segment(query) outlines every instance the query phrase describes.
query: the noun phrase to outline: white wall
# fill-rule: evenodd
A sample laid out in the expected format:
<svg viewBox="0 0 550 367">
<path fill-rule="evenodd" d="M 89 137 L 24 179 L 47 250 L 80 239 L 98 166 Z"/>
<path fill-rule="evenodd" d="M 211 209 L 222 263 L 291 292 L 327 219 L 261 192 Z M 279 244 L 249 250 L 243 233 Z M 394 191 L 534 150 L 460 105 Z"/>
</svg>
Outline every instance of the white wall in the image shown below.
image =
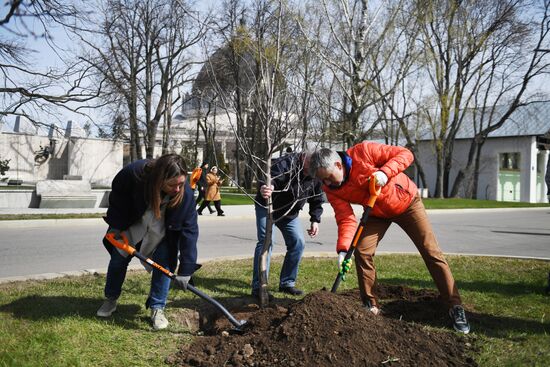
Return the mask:
<svg viewBox="0 0 550 367">
<path fill-rule="evenodd" d="M 95 184 L 110 186 L 112 180 L 116 174 L 123 166 L 123 142 L 119 141 L 99 139 L 88 139 L 71 137 L 69 141 L 68 150 L 68 175 L 82 176 L 82 180 L 87 180 Z"/>
<path fill-rule="evenodd" d="M 58 139 L 54 153 L 48 160 L 42 164 L 35 163 L 35 152 L 39 150 L 40 146 L 45 147 L 50 145 L 50 139 L 46 136 L 38 136 L 21 133 L 0 133 L 0 159 L 10 159 L 9 165 L 11 169 L 5 173 L 11 179 L 18 179 L 30 182 L 34 182 L 40 179 L 62 179 L 63 175 L 67 173 L 67 151 L 67 141 Z"/>
<path fill-rule="evenodd" d="M 478 199 L 497 200 L 497 192 L 499 164 L 499 153 L 508 153 L 519 152 L 521 156 L 520 170 L 521 174 L 521 187 L 520 202 L 536 202 L 537 197 L 536 192 L 537 150 L 535 137 L 523 137 L 493 138 L 488 140 L 483 146 L 478 187 Z M 425 172 L 428 183 L 428 188 L 431 195 L 435 192 L 436 170 L 436 157 L 433 145 L 429 142 L 423 141 L 418 143 L 419 159 Z M 450 177 L 450 190 L 460 168 L 465 166 L 470 145 L 470 140 L 458 140 L 454 142 L 453 159 L 453 166 Z"/>
<path fill-rule="evenodd" d="M 27 134 L 2 132 L 0 136 L 0 159 L 10 159 L 9 164 L 10 168 L 4 177 L 22 180 L 26 182 L 35 182 L 46 179 L 63 179 L 63 175 L 78 175 L 94 184 L 110 185 L 115 174 L 122 168 L 123 150 L 123 142 L 103 139 L 65 138 L 56 137 L 55 152 L 45 161 L 41 163 L 35 161 L 35 153 L 41 147 L 50 146 L 50 139 L 46 136 L 39 136 Z"/>
</svg>

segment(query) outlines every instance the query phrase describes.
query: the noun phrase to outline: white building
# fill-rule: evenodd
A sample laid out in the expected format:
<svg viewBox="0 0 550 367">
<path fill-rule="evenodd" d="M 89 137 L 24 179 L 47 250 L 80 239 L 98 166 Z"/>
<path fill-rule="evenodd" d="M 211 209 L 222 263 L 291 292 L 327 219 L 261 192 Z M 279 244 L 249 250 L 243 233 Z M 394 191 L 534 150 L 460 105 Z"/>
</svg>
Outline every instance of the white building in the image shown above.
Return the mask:
<svg viewBox="0 0 550 367">
<path fill-rule="evenodd" d="M 537 102 L 520 107 L 509 117 L 501 128 L 491 133 L 482 148 L 478 188 L 478 199 L 482 199 L 502 201 L 516 201 L 536 203 L 548 202 L 544 178 L 549 157 L 550 141 L 550 102 Z M 468 151 L 474 134 L 473 125 L 470 121 L 463 121 L 454 143 L 453 162 L 450 178 L 450 184 L 454 182 L 459 169 L 466 165 Z M 419 151 L 419 159 L 425 172 L 431 194 L 435 191 L 436 173 L 436 159 L 432 141 L 419 139 L 417 143 Z"/>
</svg>

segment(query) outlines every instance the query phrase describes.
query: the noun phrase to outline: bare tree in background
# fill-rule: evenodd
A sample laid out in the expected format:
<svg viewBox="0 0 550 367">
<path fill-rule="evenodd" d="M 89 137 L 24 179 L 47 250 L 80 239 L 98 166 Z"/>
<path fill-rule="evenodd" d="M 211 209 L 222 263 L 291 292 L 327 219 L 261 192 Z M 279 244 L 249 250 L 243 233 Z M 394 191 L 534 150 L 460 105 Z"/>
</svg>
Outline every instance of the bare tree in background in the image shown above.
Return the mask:
<svg viewBox="0 0 550 367">
<path fill-rule="evenodd" d="M 396 19 L 403 1 L 397 1 L 390 6 L 385 3 L 378 3 L 372 4 L 365 0 L 349 1 L 321 0 L 323 21 L 328 29 L 325 36 L 318 40 L 311 36 L 310 31 L 302 26 L 303 31 L 317 55 L 329 69 L 334 82 L 333 86 L 338 90 L 337 95 L 343 96 L 341 101 L 332 101 L 322 104 L 337 111 L 337 120 L 331 123 L 337 125 L 344 146 L 349 147 L 362 140 L 374 130 L 378 122 L 377 118 L 368 122 L 366 116 L 368 109 L 378 102 L 387 91 L 376 90 L 373 82 L 385 68 L 390 67 L 386 61 L 388 57 L 379 53 L 391 51 L 381 47 L 389 33 L 393 31 Z M 372 68 L 372 60 L 380 58 L 376 68 Z M 330 116 L 331 112 L 324 114 Z"/>
<path fill-rule="evenodd" d="M 156 24 L 160 31 L 159 38 L 155 40 L 152 45 L 155 54 L 154 61 L 158 76 L 158 81 L 152 83 L 158 85 L 158 100 L 151 117 L 147 118 L 146 131 L 146 156 L 152 159 L 155 146 L 158 125 L 166 109 L 169 99 L 173 105 L 179 98 L 172 99 L 173 94 L 177 92 L 182 86 L 192 81 L 192 77 L 188 74 L 192 65 L 198 63 L 195 59 L 190 57 L 188 50 L 203 39 L 207 31 L 206 22 L 202 20 L 199 14 L 193 11 L 184 0 L 168 1 L 163 5 L 162 16 L 156 19 Z M 146 112 L 150 111 L 152 91 L 146 87 L 146 101 L 145 106 Z M 172 110 L 166 112 L 171 116 Z M 145 80 L 149 80 L 148 74 Z"/>
<path fill-rule="evenodd" d="M 300 89 L 292 85 L 290 76 L 295 69 L 296 61 L 286 56 L 287 52 L 295 49 L 292 34 L 296 34 L 297 30 L 281 1 L 256 1 L 249 9 L 251 17 L 238 19 L 245 14 L 230 7 L 228 28 L 235 27 L 224 40 L 225 44 L 216 51 L 217 57 L 211 57 L 204 70 L 206 77 L 200 80 L 211 82 L 203 88 L 203 96 L 216 95 L 218 110 L 225 110 L 231 122 L 239 150 L 247 163 L 245 167 L 251 176 L 244 179 L 250 184 L 254 181 L 269 183 L 272 181 L 271 172 L 271 163 L 273 155 L 284 147 L 289 137 L 294 135 L 300 123 L 300 101 L 293 92 Z M 260 304 L 264 306 L 268 304 L 267 273 L 267 256 L 271 243 L 273 219 L 271 198 L 266 205 L 268 215 L 264 245 L 260 259 Z M 241 114 L 231 119 L 239 105 Z M 235 6 L 235 1 L 228 4 Z"/>
<path fill-rule="evenodd" d="M 138 34 L 141 25 L 140 16 L 141 10 L 133 0 L 108 0 L 99 11 L 100 23 L 95 27 L 96 20 L 91 19 L 86 32 L 80 31 L 75 32 L 85 46 L 87 51 L 80 58 L 97 71 L 99 82 L 105 82 L 105 86 L 102 90 L 103 101 L 116 103 L 115 116 L 126 116 L 130 135 L 130 157 L 132 161 L 142 158 L 142 146 L 138 118 L 139 82 L 139 74 L 143 68 L 143 50 L 145 46 Z"/>
<path fill-rule="evenodd" d="M 536 79 L 550 72 L 550 35 L 550 0 L 536 1 L 531 13 L 527 12 L 522 18 L 528 18 L 524 21 L 520 18 L 504 29 L 495 36 L 495 40 L 486 46 L 483 52 L 487 55 L 485 65 L 477 70 L 476 81 L 474 85 L 474 96 L 468 109 L 468 118 L 473 124 L 474 137 L 471 142 L 467 161 L 464 167 L 459 170 L 450 194 L 451 197 L 460 196 L 477 199 L 478 179 L 481 162 L 481 153 L 483 145 L 490 133 L 500 128 L 504 123 L 518 107 L 526 105 L 542 98 L 546 100 L 549 96 L 527 95 L 528 86 Z"/>
<path fill-rule="evenodd" d="M 422 0 L 416 2 L 416 15 L 421 31 L 420 41 L 426 52 L 420 65 L 424 67 L 433 89 L 433 95 L 428 97 L 426 105 L 422 109 L 422 116 L 429 124 L 436 157 L 437 172 L 434 196 L 440 198 L 448 196 L 450 170 L 453 164 L 452 160 L 455 137 L 467 113 L 467 108 L 475 94 L 474 84 L 480 69 L 489 65 L 493 56 L 485 51 L 489 44 L 504 41 L 499 35 L 510 37 L 517 28 L 514 24 L 518 21 L 518 14 L 527 8 L 526 3 L 516 0 L 493 0 L 459 1 L 450 0 L 441 2 Z"/>
<path fill-rule="evenodd" d="M 67 56 L 65 65 L 55 69 L 50 67 L 46 68 L 36 66 L 32 61 L 33 51 L 25 42 L 32 40 L 47 44 L 53 52 L 60 54 L 64 51 L 51 34 L 52 27 L 63 29 L 73 23 L 74 18 L 80 14 L 76 6 L 70 2 L 51 0 L 36 0 L 32 1 L 10 0 L 3 5 L 0 17 L 0 28 L 3 32 L 3 36 L 0 40 L 0 67 L 2 82 L 0 89 L 1 104 L 0 116 L 24 116 L 36 123 L 50 125 L 45 119 L 44 114 L 56 118 L 58 108 L 80 113 L 82 109 L 82 104 L 95 98 L 97 93 L 86 88 L 84 81 L 88 75 L 88 70 L 81 68 L 78 62 L 70 62 Z"/>
<path fill-rule="evenodd" d="M 415 115 L 418 103 L 417 98 L 421 94 L 422 82 L 415 71 L 423 50 L 417 43 L 419 28 L 411 15 L 413 5 L 409 2 L 396 2 L 391 5 L 400 10 L 394 13 L 394 20 L 392 30 L 387 32 L 378 49 L 373 50 L 370 58 L 372 69 L 376 70 L 372 88 L 378 93 L 380 99 L 374 106 L 378 120 L 380 121 L 379 126 L 386 144 L 399 145 L 404 139 L 407 147 L 415 157 L 414 165 L 423 187 L 427 187 L 427 183 L 424 170 L 418 158 L 419 154 L 416 143 L 419 127 Z"/>
<path fill-rule="evenodd" d="M 198 62 L 189 50 L 205 36 L 206 26 L 200 15 L 196 12 L 183 0 L 108 0 L 100 12 L 102 20 L 99 28 L 90 26 L 88 33 L 79 32 L 81 40 L 92 51 L 87 55 L 81 57 L 100 74 L 100 78 L 109 84 L 104 90 L 103 97 L 116 103 L 117 111 L 124 107 L 130 130 L 131 160 L 142 158 L 142 141 L 146 157 L 152 158 L 157 144 L 157 134 L 160 123 L 165 118 L 162 147 L 166 148 L 170 139 L 170 129 L 172 109 L 178 103 L 180 96 L 179 89 L 193 79 L 189 74 L 192 65 Z"/>
<path fill-rule="evenodd" d="M 197 91 L 205 90 L 207 94 L 213 93 L 216 99 L 218 94 L 222 94 L 226 103 L 235 114 L 235 136 L 242 136 L 249 130 L 246 126 L 249 122 L 247 118 L 250 104 L 249 95 L 254 79 L 251 67 L 253 61 L 247 46 L 250 36 L 246 24 L 247 15 L 246 14 L 247 4 L 241 0 L 229 0 L 224 2 L 215 23 L 214 33 L 221 38 L 220 48 L 209 58 L 197 80 Z M 247 156 L 242 150 L 240 144 L 235 144 L 234 156 L 236 161 L 235 170 L 236 182 L 247 189 L 251 189 L 251 171 L 249 167 Z M 216 80 L 214 91 L 210 87 L 212 79 Z M 212 96 L 208 96 L 209 100 L 213 100 Z M 245 162 L 243 167 L 241 161 Z"/>
</svg>

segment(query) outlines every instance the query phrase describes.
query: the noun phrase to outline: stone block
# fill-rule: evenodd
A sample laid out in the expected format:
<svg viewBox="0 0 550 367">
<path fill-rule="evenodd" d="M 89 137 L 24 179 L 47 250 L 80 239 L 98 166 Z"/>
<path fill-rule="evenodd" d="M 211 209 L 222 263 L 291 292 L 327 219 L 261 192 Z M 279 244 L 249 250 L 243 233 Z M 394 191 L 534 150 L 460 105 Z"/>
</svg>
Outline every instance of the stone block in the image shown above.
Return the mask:
<svg viewBox="0 0 550 367">
<path fill-rule="evenodd" d="M 98 197 L 91 191 L 91 185 L 89 181 L 75 180 L 43 180 L 36 183 L 36 192 L 40 197 L 40 208 L 94 208 Z"/>
</svg>

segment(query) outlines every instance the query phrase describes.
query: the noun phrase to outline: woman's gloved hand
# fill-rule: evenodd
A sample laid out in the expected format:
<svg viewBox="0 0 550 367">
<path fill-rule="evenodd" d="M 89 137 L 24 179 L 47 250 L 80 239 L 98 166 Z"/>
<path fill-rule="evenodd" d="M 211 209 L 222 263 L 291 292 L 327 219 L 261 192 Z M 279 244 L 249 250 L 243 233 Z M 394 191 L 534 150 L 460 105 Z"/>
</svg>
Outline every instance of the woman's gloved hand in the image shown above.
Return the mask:
<svg viewBox="0 0 550 367">
<path fill-rule="evenodd" d="M 176 276 L 174 280 L 175 285 L 179 288 L 183 290 L 186 290 L 191 277 L 192 276 Z"/>
</svg>

